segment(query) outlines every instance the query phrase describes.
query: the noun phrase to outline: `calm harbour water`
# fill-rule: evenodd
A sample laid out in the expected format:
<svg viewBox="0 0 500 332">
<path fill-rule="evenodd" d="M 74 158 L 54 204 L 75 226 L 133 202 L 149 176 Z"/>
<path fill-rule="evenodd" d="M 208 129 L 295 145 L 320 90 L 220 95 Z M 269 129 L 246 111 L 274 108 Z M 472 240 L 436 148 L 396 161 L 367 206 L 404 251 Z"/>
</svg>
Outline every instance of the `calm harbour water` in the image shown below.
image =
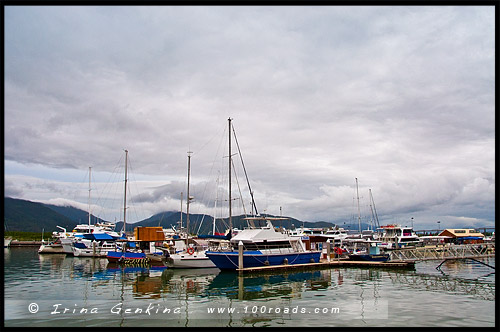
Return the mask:
<svg viewBox="0 0 500 332">
<path fill-rule="evenodd" d="M 4 250 L 4 327 L 68 326 L 81 327 L 171 327 L 195 327 L 200 326 L 219 327 L 262 327 L 266 326 L 279 327 L 335 327 L 339 326 L 360 327 L 390 326 L 395 327 L 455 327 L 464 326 L 495 327 L 495 269 L 473 261 L 452 261 L 444 263 L 438 271 L 439 260 L 416 263 L 415 269 L 339 268 L 243 276 L 215 269 L 179 270 L 170 269 L 122 268 L 108 264 L 106 259 L 83 258 L 54 254 L 39 255 L 36 247 L 12 247 Z M 495 267 L 495 258 L 481 260 Z"/>
</svg>

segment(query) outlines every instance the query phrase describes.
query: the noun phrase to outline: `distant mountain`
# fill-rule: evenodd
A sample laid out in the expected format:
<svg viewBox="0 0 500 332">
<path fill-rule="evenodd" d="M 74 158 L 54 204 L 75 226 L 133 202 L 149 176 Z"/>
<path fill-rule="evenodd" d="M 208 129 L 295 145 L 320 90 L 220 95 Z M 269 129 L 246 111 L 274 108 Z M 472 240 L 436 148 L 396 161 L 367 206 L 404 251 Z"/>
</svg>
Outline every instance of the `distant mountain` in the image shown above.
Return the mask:
<svg viewBox="0 0 500 332">
<path fill-rule="evenodd" d="M 4 218 L 5 230 L 12 231 L 50 232 L 59 230 L 56 226 L 65 227 L 68 231 L 73 229 L 78 224 L 84 224 L 88 223 L 88 212 L 82 210 L 71 206 L 59 206 L 6 197 L 4 200 Z M 181 218 L 181 213 L 177 211 L 166 211 L 154 215 L 144 220 L 133 223 L 127 223 L 126 228 L 127 232 L 133 232 L 134 228 L 139 226 L 146 227 L 160 226 L 164 228 L 169 228 L 174 227 L 179 230 Z M 211 234 L 213 227 L 213 217 L 208 215 L 196 214 L 190 214 L 190 230 L 192 233 L 205 234 Z M 288 216 L 286 220 L 277 220 L 272 222 L 275 227 L 281 227 L 289 229 L 296 228 L 303 226 L 307 228 L 326 228 L 335 226 L 335 224 L 330 222 L 304 222 Z M 233 216 L 232 221 L 233 228 L 243 229 L 248 226 L 245 216 Z M 225 232 L 229 227 L 228 218 L 216 219 L 216 232 Z M 187 213 L 182 213 L 182 221 L 183 227 L 186 227 Z M 357 226 L 347 225 L 338 225 L 347 229 L 357 230 Z M 123 226 L 123 222 L 121 221 L 116 223 L 116 230 L 121 230 Z M 92 221 L 105 221 L 92 215 Z M 366 229 L 368 225 L 362 224 L 362 229 Z"/>
<path fill-rule="evenodd" d="M 56 226 L 64 227 L 69 230 L 71 230 L 76 226 L 77 222 L 66 216 L 55 211 L 41 203 L 40 203 L 6 197 L 4 199 L 4 230 L 10 231 L 50 232 L 59 230 Z"/>
<path fill-rule="evenodd" d="M 60 206 L 48 204 L 43 204 L 43 205 L 64 216 L 79 224 L 88 224 L 88 212 L 79 209 L 71 206 Z M 103 222 L 104 220 L 91 215 L 91 219 L 92 223 L 97 222 Z"/>
<path fill-rule="evenodd" d="M 176 227 L 179 230 L 181 218 L 181 212 L 167 211 L 155 215 L 145 220 L 127 225 L 127 229 L 140 226 L 147 227 L 160 226 L 164 228 Z M 213 229 L 213 217 L 208 215 L 196 214 L 190 214 L 190 232 L 198 234 L 211 234 Z M 303 222 L 293 218 L 287 217 L 287 220 L 276 220 L 272 222 L 274 227 L 281 227 L 289 229 L 296 227 L 297 228 L 301 226 L 315 228 L 326 228 L 335 226 L 335 224 L 328 222 Z M 232 216 L 232 224 L 233 228 L 243 229 L 248 227 L 248 223 L 244 215 Z M 229 228 L 229 218 L 216 219 L 216 232 L 220 232 L 222 233 Z M 182 223 L 183 227 L 186 227 L 187 215 L 182 212 Z M 117 229 L 121 229 L 123 224 L 121 221 L 117 225 Z M 277 217 L 275 216 L 268 215 L 272 217 Z"/>
</svg>

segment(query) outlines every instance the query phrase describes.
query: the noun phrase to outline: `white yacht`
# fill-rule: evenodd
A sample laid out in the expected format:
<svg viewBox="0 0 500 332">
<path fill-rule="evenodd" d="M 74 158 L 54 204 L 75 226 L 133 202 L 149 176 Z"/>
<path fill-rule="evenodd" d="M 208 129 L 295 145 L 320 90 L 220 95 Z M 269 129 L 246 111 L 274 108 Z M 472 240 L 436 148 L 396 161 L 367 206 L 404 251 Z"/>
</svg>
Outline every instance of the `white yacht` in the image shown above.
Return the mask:
<svg viewBox="0 0 500 332">
<path fill-rule="evenodd" d="M 72 232 L 66 232 L 66 229 L 59 226 L 56 226 L 64 231 L 60 232 L 53 232 L 53 237 L 59 238 L 63 248 L 63 252 L 67 254 L 74 255 L 75 243 L 83 243 L 82 241 L 85 237 L 85 235 L 89 236 L 90 235 L 106 234 L 113 238 L 119 238 L 121 235 L 114 231 L 115 225 L 112 223 L 97 223 L 95 224 L 80 224 L 75 227 Z M 87 245 L 78 244 L 75 246 L 81 249 L 88 247 Z M 112 240 L 107 238 L 105 240 Z M 92 237 L 90 240 L 94 240 Z"/>
<path fill-rule="evenodd" d="M 330 229 L 325 232 L 324 232 L 323 236 L 330 239 L 336 240 L 340 240 L 344 239 L 348 237 L 348 231 L 343 228 L 333 228 L 335 229 Z"/>
<path fill-rule="evenodd" d="M 210 246 L 214 245 L 215 240 L 207 240 L 205 239 L 189 238 L 189 245 L 186 246 L 186 239 L 177 240 L 171 249 L 169 256 L 166 260 L 168 267 L 173 268 L 216 268 L 215 264 L 205 255 L 210 242 Z M 224 241 L 230 243 L 226 240 L 216 240 L 219 242 Z"/>
<path fill-rule="evenodd" d="M 382 234 L 379 238 L 380 243 L 379 247 L 389 249 L 396 249 L 409 246 L 416 246 L 421 245 L 422 241 L 415 232 L 412 227 L 398 225 L 394 224 L 389 224 L 391 225 L 382 226 L 378 229 L 382 230 Z"/>
</svg>

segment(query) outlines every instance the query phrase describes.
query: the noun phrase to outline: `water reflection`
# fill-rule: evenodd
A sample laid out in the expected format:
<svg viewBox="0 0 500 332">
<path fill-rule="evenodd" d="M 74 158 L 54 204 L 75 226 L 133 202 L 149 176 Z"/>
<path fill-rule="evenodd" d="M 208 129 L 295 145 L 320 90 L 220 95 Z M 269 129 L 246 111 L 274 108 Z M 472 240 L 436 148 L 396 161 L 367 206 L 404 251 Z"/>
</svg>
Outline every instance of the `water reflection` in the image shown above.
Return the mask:
<svg viewBox="0 0 500 332">
<path fill-rule="evenodd" d="M 168 269 L 163 272 L 161 277 L 164 284 L 164 288 L 171 293 L 181 295 L 185 294 L 188 295 L 198 295 L 203 294 L 220 272 L 219 268 L 203 268 L 199 269 Z"/>
<path fill-rule="evenodd" d="M 87 257 L 75 257 L 58 254 L 37 255 L 39 262 L 38 273 L 48 275 L 55 279 L 67 277 L 71 279 L 87 279 L 93 281 L 93 288 L 112 284 L 121 286 L 131 290 L 132 297 L 157 299 L 168 293 L 179 298 L 194 296 L 206 298 L 223 296 L 231 300 L 251 300 L 281 298 L 287 299 L 300 298 L 306 291 L 318 291 L 336 288 L 344 284 L 344 274 L 348 271 L 349 279 L 355 284 L 363 285 L 368 283 L 372 285 L 375 293 L 381 281 L 388 276 L 392 283 L 401 284 L 414 289 L 468 295 L 487 300 L 495 300 L 495 270 L 490 267 L 495 265 L 495 259 L 488 259 L 484 261 L 487 265 L 471 260 L 451 260 L 443 262 L 438 270 L 439 261 L 419 263 L 417 270 L 348 269 L 338 268 L 295 272 L 240 275 L 234 272 L 222 272 L 218 269 L 168 269 L 164 267 L 126 267 L 109 263 L 107 259 Z M 4 254 L 6 262 L 12 259 L 10 249 L 5 249 Z"/>
<path fill-rule="evenodd" d="M 331 270 L 317 270 L 319 271 L 276 274 L 242 275 L 234 272 L 222 272 L 218 274 L 208 288 L 206 296 L 225 296 L 230 299 L 251 300 L 268 298 L 287 297 L 291 298 L 296 297 L 300 297 L 301 293 L 308 290 L 318 290 L 330 288 L 332 281 Z"/>
<path fill-rule="evenodd" d="M 241 275 L 235 272 L 223 272 L 218 269 L 172 269 L 156 267 L 137 267 L 108 264 L 107 259 L 56 255 L 38 255 L 36 251 L 24 248 L 8 251 L 9 260 L 5 267 L 5 299 L 8 309 L 5 317 L 9 324 L 26 325 L 27 319 L 40 324 L 52 324 L 56 326 L 257 326 L 362 326 L 373 325 L 392 326 L 400 324 L 426 325 L 428 321 L 434 326 L 440 326 L 444 319 L 466 325 L 471 322 L 491 324 L 492 305 L 495 299 L 495 282 L 493 269 L 476 262 L 447 262 L 442 265 L 442 271 L 435 270 L 440 261 L 417 264 L 415 270 L 334 267 L 309 271 L 268 272 Z M 28 304 L 42 300 L 47 312 L 56 302 L 71 307 L 99 307 L 99 316 L 83 315 L 77 316 L 31 315 L 27 310 Z M 180 308 L 180 315 L 133 316 L 112 314 L 109 309 L 120 303 L 129 308 L 146 308 L 150 305 L 162 308 Z M 339 307 L 342 315 L 312 313 L 297 315 L 292 310 L 304 308 L 311 311 L 317 307 L 324 309 Z M 455 303 L 470 303 L 470 299 L 479 309 L 471 316 L 459 305 L 449 305 Z M 237 309 L 231 313 L 207 313 L 209 307 Z M 268 312 L 277 307 L 281 312 Z M 494 259 L 487 262 L 494 267 Z M 441 308 L 438 316 L 435 307 Z"/>
</svg>

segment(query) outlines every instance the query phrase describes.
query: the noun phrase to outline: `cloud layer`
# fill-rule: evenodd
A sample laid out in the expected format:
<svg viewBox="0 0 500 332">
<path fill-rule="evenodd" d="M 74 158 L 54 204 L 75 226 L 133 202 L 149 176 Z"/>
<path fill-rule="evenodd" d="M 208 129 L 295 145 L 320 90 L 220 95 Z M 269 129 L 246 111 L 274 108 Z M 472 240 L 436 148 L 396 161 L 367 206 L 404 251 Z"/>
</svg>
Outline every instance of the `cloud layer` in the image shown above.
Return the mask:
<svg viewBox="0 0 500 332">
<path fill-rule="evenodd" d="M 129 150 L 135 173 L 146 180 L 134 197 L 150 215 L 166 208 L 180 209 L 180 192 L 186 192 L 187 152 L 193 150 L 191 191 L 196 194 L 199 211 L 210 208 L 215 199 L 216 169 L 225 167 L 227 120 L 231 116 L 259 209 L 276 215 L 281 207 L 286 215 L 310 221 L 344 222 L 355 214 L 355 178 L 359 179 L 360 205 L 368 209 L 368 189 L 372 189 L 380 220 L 405 223 L 413 217 L 427 227 L 436 227 L 437 219 L 446 224 L 494 225 L 495 164 L 494 87 L 494 6 L 449 7 L 429 6 L 361 7 L 335 6 L 245 7 L 180 7 L 6 6 L 5 11 L 5 127 L 6 195 L 33 200 L 68 198 L 65 188 L 82 179 L 90 164 L 96 173 L 113 174 L 125 149 Z M 78 170 L 74 180 L 59 180 L 56 172 L 46 175 L 49 170 Z M 38 165 L 40 173 L 30 173 L 24 165 Z"/>
</svg>

